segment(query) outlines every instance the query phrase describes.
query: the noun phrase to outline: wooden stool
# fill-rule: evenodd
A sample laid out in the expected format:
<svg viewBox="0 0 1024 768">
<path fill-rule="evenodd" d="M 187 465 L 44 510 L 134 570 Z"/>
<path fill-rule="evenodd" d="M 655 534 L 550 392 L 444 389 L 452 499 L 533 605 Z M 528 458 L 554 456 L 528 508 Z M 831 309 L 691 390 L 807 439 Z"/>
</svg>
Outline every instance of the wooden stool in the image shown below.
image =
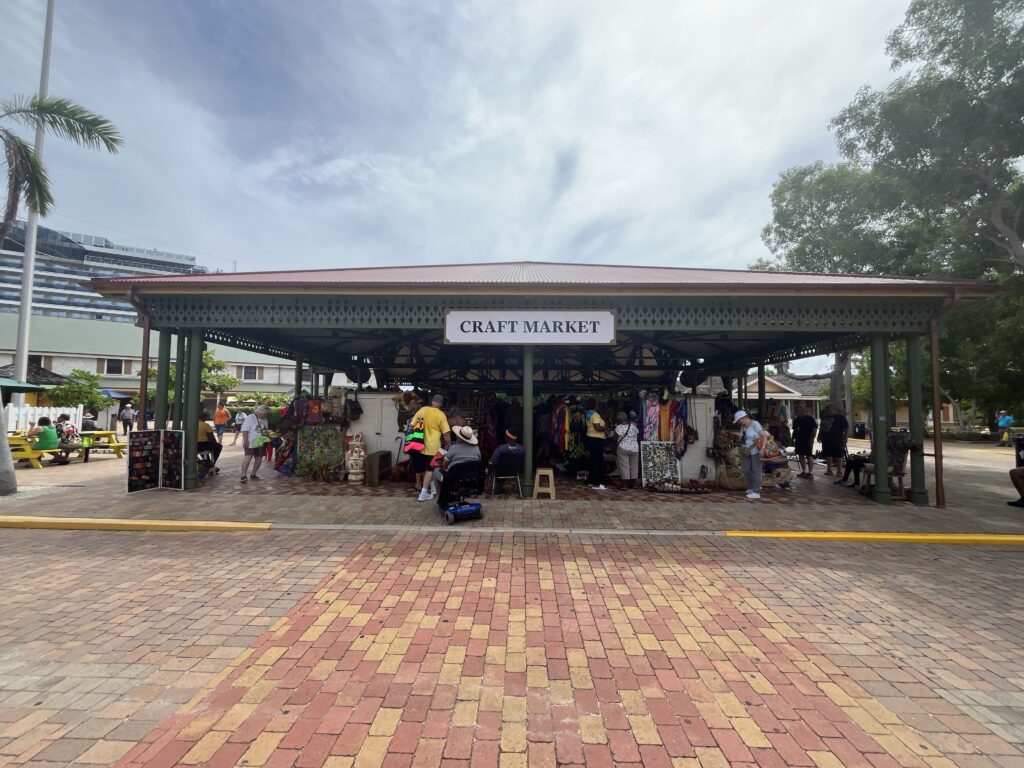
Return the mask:
<svg viewBox="0 0 1024 768">
<path fill-rule="evenodd" d="M 554 474 L 552 469 L 549 468 L 545 469 L 536 469 L 534 479 L 534 486 L 532 498 L 537 499 L 539 494 L 543 493 L 553 500 L 556 498 Z M 546 480 L 543 487 L 540 482 L 542 478 Z"/>
<path fill-rule="evenodd" d="M 889 485 L 893 500 L 908 500 L 904 483 L 905 473 L 898 473 L 890 469 L 887 474 L 886 481 Z M 866 464 L 863 469 L 864 473 L 864 482 L 862 488 L 863 493 L 870 495 L 875 473 L 875 466 L 872 464 Z M 890 479 L 895 480 L 895 488 L 890 480 Z"/>
</svg>

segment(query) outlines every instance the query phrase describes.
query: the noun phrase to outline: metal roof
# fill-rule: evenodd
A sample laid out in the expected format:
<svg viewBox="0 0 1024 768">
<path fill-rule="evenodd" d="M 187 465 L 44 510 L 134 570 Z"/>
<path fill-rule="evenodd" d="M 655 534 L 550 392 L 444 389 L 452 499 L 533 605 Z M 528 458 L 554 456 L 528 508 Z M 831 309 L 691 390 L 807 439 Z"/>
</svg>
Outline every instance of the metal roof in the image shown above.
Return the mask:
<svg viewBox="0 0 1024 768">
<path fill-rule="evenodd" d="M 496 290 L 524 287 L 563 289 L 665 289 L 669 291 L 688 289 L 766 289 L 772 293 L 810 289 L 861 290 L 887 292 L 904 290 L 911 292 L 941 289 L 950 293 L 954 287 L 986 295 L 994 290 L 986 281 L 883 276 L 755 271 L 749 270 L 518 261 L 460 264 L 416 265 L 308 270 L 149 276 L 95 279 L 92 286 L 105 293 L 122 293 L 131 288 L 142 290 L 181 289 L 200 291 L 208 287 L 217 289 L 250 287 L 280 291 L 292 288 L 329 291 L 331 287 L 362 288 L 489 288 Z"/>
</svg>

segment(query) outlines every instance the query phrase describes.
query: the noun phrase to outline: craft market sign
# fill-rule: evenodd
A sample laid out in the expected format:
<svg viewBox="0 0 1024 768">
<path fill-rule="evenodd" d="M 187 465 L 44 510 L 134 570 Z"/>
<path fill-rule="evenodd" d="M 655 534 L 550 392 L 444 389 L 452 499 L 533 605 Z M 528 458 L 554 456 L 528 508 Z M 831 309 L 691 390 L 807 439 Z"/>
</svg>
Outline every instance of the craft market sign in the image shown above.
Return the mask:
<svg viewBox="0 0 1024 768">
<path fill-rule="evenodd" d="M 615 314 L 608 311 L 475 311 L 451 310 L 445 314 L 445 342 L 452 344 L 529 344 L 541 345 L 562 344 L 612 344 L 615 340 Z"/>
</svg>

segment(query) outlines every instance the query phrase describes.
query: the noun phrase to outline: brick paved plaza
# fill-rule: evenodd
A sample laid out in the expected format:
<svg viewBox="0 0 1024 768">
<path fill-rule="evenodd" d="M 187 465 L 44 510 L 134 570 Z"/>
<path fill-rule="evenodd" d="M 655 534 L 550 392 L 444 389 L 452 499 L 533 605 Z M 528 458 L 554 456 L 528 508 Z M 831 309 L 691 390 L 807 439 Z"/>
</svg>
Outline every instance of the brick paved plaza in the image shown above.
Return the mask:
<svg viewBox="0 0 1024 768">
<path fill-rule="evenodd" d="M 430 504 L 419 504 L 397 487 L 352 492 L 273 476 L 242 487 L 232 475 L 237 452 L 226 450 L 223 473 L 197 493 L 123 494 L 122 462 L 101 456 L 89 464 L 18 472 L 27 493 L 3 501 L 0 514 L 270 521 L 280 526 L 264 532 L 190 533 L 0 530 L 0 765 L 480 766 L 629 765 L 662 766 L 1024 766 L 1024 549 L 740 539 L 720 535 L 727 528 L 933 531 L 1023 533 L 1024 520 L 1001 499 L 1004 456 L 982 451 L 950 466 L 951 508 L 880 507 L 821 478 L 750 505 L 733 493 L 672 499 L 625 493 L 592 498 L 572 488 L 558 501 L 486 500 L 484 520 L 447 529 Z"/>
</svg>

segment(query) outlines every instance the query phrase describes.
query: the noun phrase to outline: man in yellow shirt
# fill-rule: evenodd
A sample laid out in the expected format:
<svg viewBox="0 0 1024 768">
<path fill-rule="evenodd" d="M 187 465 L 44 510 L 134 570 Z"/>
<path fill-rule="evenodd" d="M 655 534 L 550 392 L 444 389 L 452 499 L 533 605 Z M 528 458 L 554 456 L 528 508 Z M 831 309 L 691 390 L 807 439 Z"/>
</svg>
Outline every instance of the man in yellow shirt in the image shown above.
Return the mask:
<svg viewBox="0 0 1024 768">
<path fill-rule="evenodd" d="M 443 398 L 439 393 L 432 397 L 430 405 L 420 408 L 413 417 L 413 423 L 422 422 L 424 435 L 424 449 L 420 452 L 412 453 L 410 457 L 420 490 L 418 501 L 428 501 L 435 497 L 431 484 L 433 474 L 429 469 L 430 461 L 443 445 L 446 450 L 450 445 L 450 428 L 445 414 L 441 409 Z"/>
</svg>

